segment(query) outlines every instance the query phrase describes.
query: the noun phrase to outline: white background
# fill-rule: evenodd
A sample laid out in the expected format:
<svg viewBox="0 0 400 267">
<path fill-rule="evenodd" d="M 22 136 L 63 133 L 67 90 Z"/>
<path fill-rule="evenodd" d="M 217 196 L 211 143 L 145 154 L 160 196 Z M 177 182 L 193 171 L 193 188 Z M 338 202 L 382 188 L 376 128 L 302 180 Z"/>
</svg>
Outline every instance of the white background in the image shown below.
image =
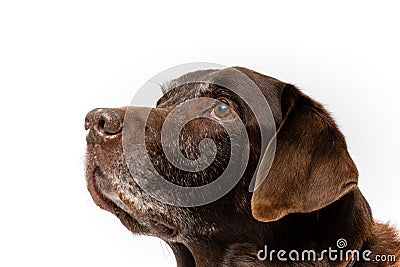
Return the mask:
<svg viewBox="0 0 400 267">
<path fill-rule="evenodd" d="M 340 1 L 324 4 L 320 1 L 281 1 L 239 2 L 201 1 L 196 2 L 150 1 L 96 1 L 1 1 L 0 6 L 0 116 L 1 168 L 0 201 L 1 205 L 0 236 L 0 266 L 174 266 L 175 262 L 166 246 L 157 239 L 132 236 L 112 215 L 102 211 L 94 205 L 86 191 L 83 170 L 83 158 L 85 151 L 85 133 L 83 125 L 86 112 L 96 107 L 112 107 L 128 105 L 134 93 L 148 78 L 165 69 L 180 64 L 199 61 L 244 66 L 295 84 L 324 104 L 333 114 L 347 138 L 350 152 L 360 171 L 360 186 L 370 203 L 377 219 L 400 224 L 399 195 L 400 180 L 399 161 L 400 157 L 399 124 L 400 70 L 399 7 L 393 2 Z"/>
</svg>

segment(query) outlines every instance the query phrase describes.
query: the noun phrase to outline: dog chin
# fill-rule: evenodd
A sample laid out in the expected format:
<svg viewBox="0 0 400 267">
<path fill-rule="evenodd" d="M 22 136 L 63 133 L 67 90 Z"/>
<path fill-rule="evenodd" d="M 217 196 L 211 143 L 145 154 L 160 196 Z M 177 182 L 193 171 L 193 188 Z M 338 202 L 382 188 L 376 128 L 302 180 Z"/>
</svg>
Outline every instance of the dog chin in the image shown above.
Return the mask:
<svg viewBox="0 0 400 267">
<path fill-rule="evenodd" d="M 127 212 L 119 206 L 114 202 L 105 196 L 99 188 L 95 180 L 101 179 L 101 171 L 93 162 L 89 163 L 91 157 L 87 157 L 86 172 L 86 181 L 88 190 L 94 202 L 98 206 L 102 209 L 107 211 L 115 215 L 127 229 L 133 233 L 138 234 L 147 234 L 148 231 L 133 217 Z"/>
<path fill-rule="evenodd" d="M 107 183 L 109 179 L 95 163 L 90 161 L 90 157 L 88 156 L 86 168 L 86 178 L 88 190 L 96 205 L 105 210 L 113 214 L 120 219 L 122 223 L 127 229 L 136 234 L 149 235 L 157 236 L 163 238 L 174 238 L 177 234 L 177 227 L 175 224 L 168 222 L 160 216 L 154 215 L 147 212 L 139 210 L 122 191 L 114 192 Z"/>
</svg>

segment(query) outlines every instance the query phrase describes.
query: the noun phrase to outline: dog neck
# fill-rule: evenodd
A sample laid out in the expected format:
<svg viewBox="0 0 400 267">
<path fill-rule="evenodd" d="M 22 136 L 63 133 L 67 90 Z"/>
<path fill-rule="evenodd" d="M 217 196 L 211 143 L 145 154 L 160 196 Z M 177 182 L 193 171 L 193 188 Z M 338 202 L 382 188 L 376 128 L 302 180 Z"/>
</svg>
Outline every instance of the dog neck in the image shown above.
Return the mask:
<svg viewBox="0 0 400 267">
<path fill-rule="evenodd" d="M 374 224 L 371 213 L 370 207 L 358 188 L 356 188 L 340 199 L 332 204 L 320 210 L 306 214 L 291 214 L 275 222 L 264 223 L 253 220 L 247 223 L 242 223 L 240 230 L 244 238 L 241 240 L 227 239 L 225 240 L 220 237 L 213 238 L 210 240 L 195 240 L 190 244 L 170 244 L 177 260 L 178 266 L 211 266 L 216 262 L 226 262 L 226 266 L 244 255 L 252 255 L 251 257 L 256 260 L 256 253 L 265 246 L 276 251 L 283 249 L 288 251 L 293 250 L 307 250 L 314 249 L 317 253 L 320 249 L 337 248 L 337 243 L 339 239 L 345 239 L 347 243 L 346 249 L 353 250 L 360 250 L 363 246 L 364 242 L 369 239 L 372 235 Z"/>
</svg>

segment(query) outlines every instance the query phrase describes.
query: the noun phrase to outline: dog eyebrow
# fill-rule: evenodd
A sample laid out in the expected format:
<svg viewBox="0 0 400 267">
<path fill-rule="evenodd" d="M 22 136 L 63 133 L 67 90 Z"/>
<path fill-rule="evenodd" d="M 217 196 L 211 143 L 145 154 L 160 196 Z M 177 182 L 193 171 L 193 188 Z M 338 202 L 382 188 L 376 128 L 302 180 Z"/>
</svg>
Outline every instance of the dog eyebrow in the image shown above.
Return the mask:
<svg viewBox="0 0 400 267">
<path fill-rule="evenodd" d="M 214 85 L 213 88 L 212 93 L 213 97 L 222 97 L 235 101 L 237 100 L 237 95 L 233 91 L 228 88 L 222 86 L 216 85 Z"/>
<path fill-rule="evenodd" d="M 174 80 L 164 84 L 162 88 L 165 92 L 163 96 L 157 101 L 157 106 L 166 106 L 181 103 L 187 100 L 204 96 L 211 93 L 213 89 L 210 83 L 206 81 L 202 82 L 202 81 L 198 82 L 198 81 L 193 82 L 179 83 Z"/>
</svg>

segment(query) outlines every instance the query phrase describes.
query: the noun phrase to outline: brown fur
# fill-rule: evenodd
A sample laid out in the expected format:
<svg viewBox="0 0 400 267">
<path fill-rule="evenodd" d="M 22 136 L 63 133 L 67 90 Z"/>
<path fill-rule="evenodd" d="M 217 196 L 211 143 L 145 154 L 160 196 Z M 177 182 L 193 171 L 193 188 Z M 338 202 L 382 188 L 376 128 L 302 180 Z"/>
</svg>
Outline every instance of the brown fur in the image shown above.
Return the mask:
<svg viewBox="0 0 400 267">
<path fill-rule="evenodd" d="M 348 241 L 346 249 L 361 251 L 372 250 L 371 259 L 379 255 L 395 255 L 397 262 L 377 262 L 357 261 L 354 266 L 400 266 L 400 242 L 397 231 L 389 225 L 375 222 L 368 204 L 357 186 L 358 171 L 348 152 L 344 137 L 327 111 L 318 103 L 302 93 L 294 86 L 244 68 L 237 67 L 223 70 L 208 70 L 191 73 L 169 83 L 155 109 L 134 107 L 133 130 L 142 123 L 146 124 L 146 149 L 157 171 L 170 181 L 183 186 L 200 186 L 216 179 L 228 163 L 229 141 L 223 128 L 213 120 L 197 119 L 187 124 L 182 132 L 181 152 L 191 160 L 199 156 L 198 143 L 205 137 L 213 139 L 218 147 L 217 161 L 198 173 L 187 173 L 172 167 L 166 158 L 160 145 L 160 129 L 168 113 L 185 100 L 202 96 L 213 98 L 223 97 L 228 99 L 246 127 L 250 142 L 250 159 L 242 179 L 228 194 L 212 203 L 200 207 L 183 208 L 162 203 L 150 196 L 137 185 L 132 176 L 152 177 L 152 173 L 139 156 L 134 163 L 134 170 L 129 171 L 122 147 L 122 127 L 127 108 L 115 109 L 97 109 L 88 113 L 84 126 L 89 130 L 86 169 L 88 188 L 96 204 L 102 208 L 116 215 L 127 228 L 135 233 L 157 236 L 168 243 L 175 254 L 178 266 L 346 266 L 350 261 L 330 261 L 326 259 L 320 262 L 274 261 L 259 261 L 256 253 L 266 245 L 272 249 L 321 251 L 329 247 L 336 247 L 336 241 L 341 237 Z M 193 83 L 180 85 L 179 81 L 195 76 L 228 81 L 232 80 L 231 72 L 238 70 L 245 74 L 259 87 L 271 108 L 277 131 L 275 137 L 277 142 L 275 157 L 267 177 L 259 177 L 266 173 L 256 167 L 262 165 L 260 134 L 258 124 L 248 106 L 236 95 L 228 90 L 211 84 Z M 257 179 L 266 178 L 253 194 L 247 191 L 254 173 L 258 173 Z M 191 112 L 205 108 L 194 104 Z M 146 122 L 144 115 L 148 110 L 151 114 Z"/>
</svg>

